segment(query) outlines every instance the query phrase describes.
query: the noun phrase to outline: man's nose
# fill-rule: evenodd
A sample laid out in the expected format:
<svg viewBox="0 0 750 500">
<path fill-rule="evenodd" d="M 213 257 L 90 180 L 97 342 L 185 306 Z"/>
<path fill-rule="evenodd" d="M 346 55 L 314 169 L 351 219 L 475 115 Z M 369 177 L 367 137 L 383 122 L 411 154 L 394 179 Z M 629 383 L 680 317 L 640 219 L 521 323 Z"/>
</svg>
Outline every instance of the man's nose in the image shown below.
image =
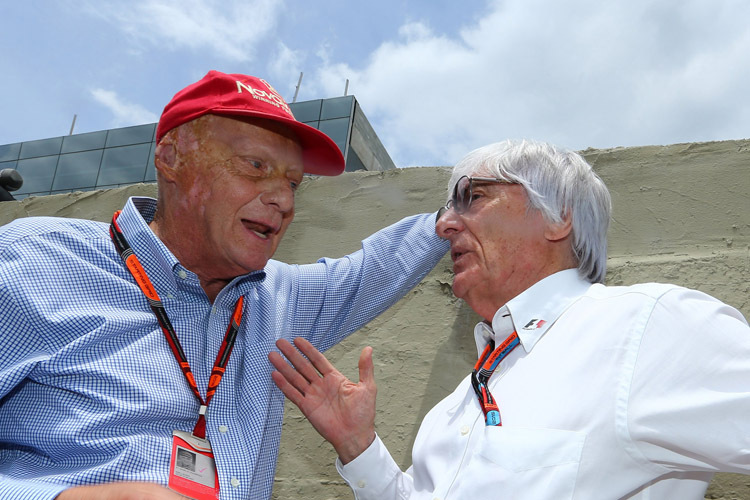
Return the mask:
<svg viewBox="0 0 750 500">
<path fill-rule="evenodd" d="M 261 197 L 264 204 L 274 207 L 282 213 L 291 212 L 294 208 L 294 191 L 291 186 L 289 180 L 285 178 L 276 178 L 272 179 L 267 179 Z"/>
<path fill-rule="evenodd" d="M 460 217 L 453 208 L 448 208 L 440 211 L 436 226 L 436 234 L 443 239 L 447 239 L 452 235 L 459 232 L 463 229 L 463 223 Z"/>
</svg>

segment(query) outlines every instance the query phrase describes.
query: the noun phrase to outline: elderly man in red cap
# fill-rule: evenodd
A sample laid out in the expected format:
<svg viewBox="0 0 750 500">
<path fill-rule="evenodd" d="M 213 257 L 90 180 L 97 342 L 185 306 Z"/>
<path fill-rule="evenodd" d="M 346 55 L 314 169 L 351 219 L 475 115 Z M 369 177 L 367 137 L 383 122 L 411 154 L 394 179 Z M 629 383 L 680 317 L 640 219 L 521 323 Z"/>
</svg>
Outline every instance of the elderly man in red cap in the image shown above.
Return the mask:
<svg viewBox="0 0 750 500">
<path fill-rule="evenodd" d="M 323 259 L 311 265 L 288 265 L 271 259 L 294 215 L 294 194 L 305 173 L 334 176 L 344 171 L 344 159 L 334 142 L 324 134 L 295 120 L 283 98 L 265 81 L 254 77 L 213 71 L 175 95 L 159 119 L 155 157 L 159 199 L 132 197 L 109 225 L 90 221 L 50 218 L 24 218 L 0 228 L 0 453 L 0 499 L 179 498 L 178 493 L 196 499 L 260 499 L 270 497 L 283 415 L 283 396 L 272 384 L 267 356 L 279 338 L 304 337 L 322 351 L 332 346 L 398 300 L 427 273 L 448 248 L 435 234 L 435 214 L 408 217 L 363 241 L 362 249 L 342 259 Z"/>
</svg>

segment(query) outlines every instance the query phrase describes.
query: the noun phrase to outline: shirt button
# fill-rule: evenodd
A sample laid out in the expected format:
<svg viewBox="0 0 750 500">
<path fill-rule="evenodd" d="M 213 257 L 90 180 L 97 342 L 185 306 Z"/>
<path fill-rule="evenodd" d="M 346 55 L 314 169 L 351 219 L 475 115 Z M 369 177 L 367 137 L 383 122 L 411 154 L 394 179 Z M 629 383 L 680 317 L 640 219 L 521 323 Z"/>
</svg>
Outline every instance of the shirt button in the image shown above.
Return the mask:
<svg viewBox="0 0 750 500">
<path fill-rule="evenodd" d="M 218 428 L 219 432 L 224 433 L 228 432 L 228 427 L 225 425 L 220 425 Z"/>
<path fill-rule="evenodd" d="M 172 293 L 168 292 L 166 296 L 169 299 L 174 299 L 174 295 Z"/>
<path fill-rule="evenodd" d="M 178 274 L 179 278 L 184 279 L 187 277 L 187 273 L 183 270 L 179 270 L 177 274 Z"/>
<path fill-rule="evenodd" d="M 212 314 L 216 314 L 217 310 L 216 306 L 212 306 L 211 310 Z"/>
<path fill-rule="evenodd" d="M 366 486 L 366 481 L 364 480 L 360 480 L 357 482 L 357 486 L 360 488 L 365 488 Z"/>
<path fill-rule="evenodd" d="M 236 488 L 240 485 L 240 481 L 235 477 L 232 477 L 230 481 L 232 487 Z"/>
<path fill-rule="evenodd" d="M 460 430 L 461 435 L 465 435 L 469 433 L 470 429 L 471 428 L 467 425 L 465 425 L 461 427 Z"/>
</svg>

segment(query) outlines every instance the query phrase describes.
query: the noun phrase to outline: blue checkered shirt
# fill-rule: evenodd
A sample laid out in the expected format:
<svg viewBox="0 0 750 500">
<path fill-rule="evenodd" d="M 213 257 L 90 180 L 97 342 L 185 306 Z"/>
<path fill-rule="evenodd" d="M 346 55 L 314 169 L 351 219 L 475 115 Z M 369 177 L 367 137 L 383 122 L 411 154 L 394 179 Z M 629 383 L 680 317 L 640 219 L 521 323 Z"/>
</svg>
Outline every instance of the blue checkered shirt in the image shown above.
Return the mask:
<svg viewBox="0 0 750 500">
<path fill-rule="evenodd" d="M 18 219 L 0 229 L 0 499 L 51 499 L 68 486 L 118 481 L 148 481 L 167 484 L 173 430 L 193 431 L 200 405 L 190 390 L 146 300 L 122 262 L 110 238 L 108 224 L 61 218 Z M 328 349 L 394 303 L 427 274 L 449 247 L 434 232 L 435 214 L 409 217 L 364 240 L 360 251 L 339 259 L 322 259 L 310 265 L 290 265 L 271 260 L 264 270 L 236 278 L 210 304 L 195 275 L 182 266 L 147 226 L 156 208 L 155 199 L 131 197 L 117 221 L 159 293 L 182 344 L 199 388 L 204 395 L 214 360 L 238 296 L 245 295 L 244 316 L 227 371 L 207 411 L 207 432 L 216 456 L 222 499 L 262 499 L 270 497 L 280 437 L 284 398 L 271 381 L 268 355 L 278 338 L 305 337 L 321 350 Z"/>
</svg>

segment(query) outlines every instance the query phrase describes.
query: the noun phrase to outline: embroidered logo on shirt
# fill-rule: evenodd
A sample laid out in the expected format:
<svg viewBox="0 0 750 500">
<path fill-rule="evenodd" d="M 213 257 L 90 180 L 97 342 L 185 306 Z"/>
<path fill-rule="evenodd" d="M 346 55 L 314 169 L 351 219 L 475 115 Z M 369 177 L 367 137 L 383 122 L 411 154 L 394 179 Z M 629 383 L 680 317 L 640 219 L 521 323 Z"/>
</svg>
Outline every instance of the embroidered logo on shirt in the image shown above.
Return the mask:
<svg viewBox="0 0 750 500">
<path fill-rule="evenodd" d="M 522 328 L 526 330 L 531 330 L 541 328 L 545 323 L 546 325 L 546 321 L 541 319 L 533 319 Z"/>
</svg>

